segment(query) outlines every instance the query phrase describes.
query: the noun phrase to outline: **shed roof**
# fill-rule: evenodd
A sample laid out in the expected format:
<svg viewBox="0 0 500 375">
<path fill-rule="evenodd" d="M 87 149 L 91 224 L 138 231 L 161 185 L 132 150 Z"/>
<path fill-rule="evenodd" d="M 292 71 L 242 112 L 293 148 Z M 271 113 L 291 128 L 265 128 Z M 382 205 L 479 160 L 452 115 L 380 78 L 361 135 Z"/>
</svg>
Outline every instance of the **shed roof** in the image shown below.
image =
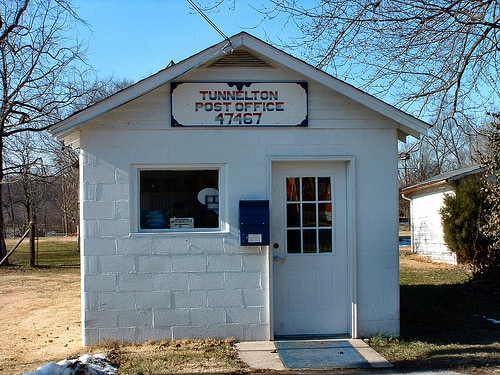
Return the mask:
<svg viewBox="0 0 500 375">
<path fill-rule="evenodd" d="M 422 190 L 455 181 L 470 175 L 481 173 L 482 169 L 480 165 L 474 165 L 466 167 L 460 168 L 455 170 L 443 173 L 430 178 L 413 185 L 400 189 L 400 194 L 408 194 L 413 192 Z"/>
<path fill-rule="evenodd" d="M 171 63 L 164 69 L 124 89 L 95 104 L 75 113 L 50 127 L 49 131 L 57 138 L 64 138 L 78 130 L 82 124 L 108 112 L 145 94 L 175 79 L 193 68 L 205 66 L 223 62 L 224 57 L 228 54 L 240 51 L 245 51 L 255 54 L 265 62 L 271 65 L 285 66 L 311 79 L 316 81 L 345 96 L 375 111 L 396 122 L 399 130 L 399 137 L 402 141 L 409 135 L 417 138 L 426 133 L 430 125 L 358 89 L 353 86 L 334 77 L 280 50 L 245 32 L 241 32 L 224 41 L 206 49 L 176 64 Z"/>
</svg>

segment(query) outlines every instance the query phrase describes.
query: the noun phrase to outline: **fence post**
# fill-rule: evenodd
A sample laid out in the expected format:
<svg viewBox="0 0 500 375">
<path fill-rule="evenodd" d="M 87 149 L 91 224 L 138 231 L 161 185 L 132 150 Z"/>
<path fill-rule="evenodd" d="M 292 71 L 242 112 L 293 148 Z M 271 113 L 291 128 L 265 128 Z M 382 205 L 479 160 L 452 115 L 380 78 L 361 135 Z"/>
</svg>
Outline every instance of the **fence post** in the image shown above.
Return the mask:
<svg viewBox="0 0 500 375">
<path fill-rule="evenodd" d="M 35 237 L 36 225 L 34 220 L 33 220 L 29 222 L 30 231 L 29 238 L 30 258 L 30 266 L 31 268 L 35 267 Z"/>
</svg>

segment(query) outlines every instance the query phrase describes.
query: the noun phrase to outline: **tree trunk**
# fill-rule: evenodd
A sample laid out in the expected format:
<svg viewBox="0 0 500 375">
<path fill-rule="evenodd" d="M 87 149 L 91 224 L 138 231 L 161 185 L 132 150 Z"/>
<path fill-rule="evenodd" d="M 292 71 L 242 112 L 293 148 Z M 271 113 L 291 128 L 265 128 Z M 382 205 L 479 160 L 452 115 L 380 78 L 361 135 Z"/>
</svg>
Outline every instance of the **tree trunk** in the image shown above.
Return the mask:
<svg viewBox="0 0 500 375">
<path fill-rule="evenodd" d="M 36 236 L 35 235 L 36 229 L 36 225 L 34 220 L 31 220 L 29 224 L 30 232 L 29 240 L 30 256 L 30 266 L 31 268 L 35 267 L 36 263 L 36 258 L 35 260 L 36 255 L 35 248 L 35 240 Z"/>
<path fill-rule="evenodd" d="M 4 202 L 3 195 L 3 184 L 4 176 L 3 169 L 0 167 L 0 259 L 3 259 L 7 254 L 7 249 L 5 241 L 5 224 L 4 217 L 3 200 Z M 0 166 L 3 166 L 3 156 L 2 152 L 3 148 L 3 142 L 0 136 Z M 9 261 L 8 258 L 2 265 L 9 265 Z"/>
</svg>

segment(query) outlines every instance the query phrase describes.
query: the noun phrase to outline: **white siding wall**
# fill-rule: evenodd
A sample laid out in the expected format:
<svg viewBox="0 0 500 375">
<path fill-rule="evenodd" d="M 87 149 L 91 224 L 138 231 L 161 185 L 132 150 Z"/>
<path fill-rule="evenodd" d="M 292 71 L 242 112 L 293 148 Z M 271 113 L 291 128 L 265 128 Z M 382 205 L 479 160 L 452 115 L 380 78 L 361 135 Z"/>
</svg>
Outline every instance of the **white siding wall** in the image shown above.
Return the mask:
<svg viewBox="0 0 500 375">
<path fill-rule="evenodd" d="M 347 285 L 357 300 L 358 336 L 380 334 L 399 335 L 399 317 L 397 135 L 395 124 L 316 83 L 309 83 L 309 128 L 256 128 L 227 129 L 170 128 L 169 85 L 160 88 L 89 123 L 81 132 L 82 236 L 83 294 L 83 336 L 85 345 L 109 338 L 139 341 L 150 339 L 200 337 L 235 337 L 241 340 L 262 340 L 270 337 L 269 255 L 267 248 L 239 247 L 238 200 L 270 198 L 268 165 L 273 156 L 355 156 L 356 192 L 355 203 L 356 227 L 349 240 L 357 250 L 355 276 L 357 286 Z M 201 163 L 221 166 L 224 178 L 221 182 L 221 216 L 227 223 L 222 233 L 138 234 L 137 165 L 159 166 L 192 165 Z M 305 80 L 284 70 L 219 71 L 215 70 L 192 71 L 180 80 L 246 80 Z"/>
<path fill-rule="evenodd" d="M 444 196 L 453 192 L 449 185 L 442 185 L 442 186 L 426 189 L 412 194 L 412 201 L 411 205 L 412 215 L 412 243 L 413 251 L 420 255 L 428 257 L 436 261 L 457 264 L 456 254 L 449 250 L 444 241 L 443 229 L 441 219 L 440 209 L 444 206 Z"/>
</svg>

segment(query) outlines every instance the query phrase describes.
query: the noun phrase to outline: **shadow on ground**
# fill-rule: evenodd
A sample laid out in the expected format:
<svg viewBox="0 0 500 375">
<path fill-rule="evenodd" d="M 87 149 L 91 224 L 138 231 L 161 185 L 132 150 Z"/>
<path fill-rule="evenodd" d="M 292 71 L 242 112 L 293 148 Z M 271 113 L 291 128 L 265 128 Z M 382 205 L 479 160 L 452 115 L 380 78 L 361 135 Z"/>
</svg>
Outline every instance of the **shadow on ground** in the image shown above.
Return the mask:
<svg viewBox="0 0 500 375">
<path fill-rule="evenodd" d="M 487 374 L 489 366 L 500 366 L 500 325 L 494 321 L 500 319 L 500 284 L 494 283 L 469 281 L 465 283 L 457 284 L 431 285 L 402 285 L 400 290 L 401 294 L 401 335 L 400 340 L 405 342 L 415 352 L 421 353 L 413 358 L 393 362 L 396 368 L 427 369 L 437 368 L 448 369 L 457 369 L 463 367 L 483 368 Z"/>
</svg>

